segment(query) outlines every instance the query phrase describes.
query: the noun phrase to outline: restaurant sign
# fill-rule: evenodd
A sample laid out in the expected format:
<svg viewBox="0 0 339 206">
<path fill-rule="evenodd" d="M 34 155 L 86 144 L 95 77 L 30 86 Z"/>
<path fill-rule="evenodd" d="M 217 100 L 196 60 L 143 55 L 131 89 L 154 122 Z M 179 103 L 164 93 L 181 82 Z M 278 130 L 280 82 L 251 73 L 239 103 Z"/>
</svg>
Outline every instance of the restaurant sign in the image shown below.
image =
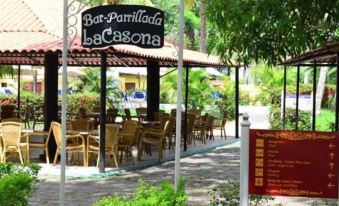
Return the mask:
<svg viewBox="0 0 339 206">
<path fill-rule="evenodd" d="M 88 48 L 97 48 L 117 44 L 127 44 L 134 45 L 145 48 L 159 48 L 163 47 L 164 41 L 164 12 L 158 9 L 152 7 L 132 5 L 108 5 L 104 6 L 101 6 L 88 9 L 82 13 L 82 46 Z"/>
<path fill-rule="evenodd" d="M 288 131 L 262 130 L 250 130 L 249 155 L 249 194 L 281 196 L 298 196 L 328 198 L 338 198 L 338 187 L 339 143 L 338 133 L 316 132 Z"/>
</svg>

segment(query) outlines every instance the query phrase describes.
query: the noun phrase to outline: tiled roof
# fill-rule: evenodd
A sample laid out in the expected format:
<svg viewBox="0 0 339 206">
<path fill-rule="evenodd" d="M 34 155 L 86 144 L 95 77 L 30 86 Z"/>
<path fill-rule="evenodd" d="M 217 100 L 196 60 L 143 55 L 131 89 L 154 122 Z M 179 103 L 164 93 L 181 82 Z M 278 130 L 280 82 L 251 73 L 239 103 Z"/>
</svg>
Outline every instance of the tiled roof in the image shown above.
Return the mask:
<svg viewBox="0 0 339 206">
<path fill-rule="evenodd" d="M 0 0 L 5 2 L 1 2 L 0 13 L 0 64 L 30 64 L 39 65 L 43 64 L 43 55 L 47 52 L 58 52 L 61 59 L 62 45 L 62 0 Z M 90 66 L 100 65 L 100 52 L 103 51 L 108 54 L 108 65 L 113 66 L 146 66 L 148 59 L 159 61 L 160 66 L 177 66 L 177 51 L 175 47 L 166 41 L 165 46 L 159 49 L 144 49 L 136 46 L 126 45 L 116 45 L 98 49 L 91 49 L 83 48 L 80 43 L 80 36 L 78 35 L 74 42 L 69 48 L 70 57 L 67 62 L 71 65 Z M 192 66 L 223 66 L 218 57 L 197 52 L 185 49 L 184 54 L 184 64 Z M 77 28 L 81 27 L 78 23 Z"/>
<path fill-rule="evenodd" d="M 319 64 L 324 63 L 335 64 L 337 60 L 337 55 L 339 52 L 339 42 L 333 42 L 335 43 L 330 43 L 326 45 L 323 47 L 310 50 L 296 57 L 288 59 L 280 64 L 293 65 L 295 65 L 305 63 L 309 63 L 313 61 L 315 61 Z"/>
</svg>

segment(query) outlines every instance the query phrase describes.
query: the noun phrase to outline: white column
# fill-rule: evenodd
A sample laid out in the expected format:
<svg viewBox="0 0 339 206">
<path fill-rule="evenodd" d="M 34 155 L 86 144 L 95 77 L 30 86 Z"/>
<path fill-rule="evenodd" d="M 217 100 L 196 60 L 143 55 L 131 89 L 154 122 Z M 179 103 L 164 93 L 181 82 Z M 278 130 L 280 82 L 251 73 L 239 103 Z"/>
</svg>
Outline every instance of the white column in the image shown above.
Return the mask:
<svg viewBox="0 0 339 206">
<path fill-rule="evenodd" d="M 247 206 L 248 204 L 248 191 L 249 171 L 249 134 L 250 126 L 249 117 L 247 113 L 245 112 L 242 117 L 243 117 L 243 121 L 241 123 L 241 146 L 240 167 L 240 206 Z"/>
<path fill-rule="evenodd" d="M 184 31 L 185 27 L 184 22 L 184 0 L 180 0 L 180 12 L 179 19 L 180 17 L 179 32 L 179 42 L 178 61 L 178 65 L 177 86 L 177 100 L 176 121 L 176 135 L 175 156 L 175 187 L 177 190 L 178 186 L 178 181 L 180 177 L 180 153 L 181 131 L 181 119 L 182 95 L 182 79 L 183 57 L 183 53 Z"/>
<path fill-rule="evenodd" d="M 65 182 L 65 173 L 66 153 L 66 137 L 65 139 L 66 133 L 66 107 L 67 75 L 67 60 L 68 38 L 67 40 L 68 32 L 68 28 L 67 30 L 68 24 L 68 0 L 64 0 L 63 5 L 63 41 L 62 62 L 62 69 L 63 67 L 62 74 L 62 104 L 61 123 L 62 129 L 61 156 L 60 189 L 60 206 L 64 206 Z"/>
</svg>

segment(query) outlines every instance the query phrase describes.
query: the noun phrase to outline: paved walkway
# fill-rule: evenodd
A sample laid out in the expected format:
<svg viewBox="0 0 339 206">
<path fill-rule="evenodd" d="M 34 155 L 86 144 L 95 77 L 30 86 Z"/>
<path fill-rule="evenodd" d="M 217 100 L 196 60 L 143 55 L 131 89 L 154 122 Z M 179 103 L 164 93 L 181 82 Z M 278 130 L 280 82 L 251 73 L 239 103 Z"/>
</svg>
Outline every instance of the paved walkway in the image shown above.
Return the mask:
<svg viewBox="0 0 339 206">
<path fill-rule="evenodd" d="M 234 181 L 239 181 L 240 147 L 240 142 L 237 140 L 229 145 L 208 152 L 187 157 L 181 159 L 181 174 L 186 180 L 186 191 L 188 195 L 188 205 L 193 206 L 208 206 L 210 198 L 208 192 L 223 181 L 226 177 Z M 166 163 L 144 169 L 128 172 L 121 176 L 115 176 L 103 179 L 95 180 L 73 179 L 68 179 L 66 183 L 65 206 L 89 206 L 100 199 L 105 196 L 113 195 L 114 193 L 131 194 L 137 185 L 137 182 L 140 178 L 153 185 L 158 185 L 161 181 L 166 180 L 173 181 L 174 177 L 174 162 L 172 161 Z M 34 206 L 59 206 L 59 179 L 55 175 L 54 178 L 47 179 L 37 187 L 37 189 L 29 203 Z M 326 205 L 319 200 L 296 197 L 292 198 L 286 197 L 277 197 L 266 205 L 273 206 L 297 206 Z M 320 201 L 316 205 L 315 201 Z"/>
<path fill-rule="evenodd" d="M 237 141 L 224 148 L 211 151 L 206 153 L 193 155 L 193 156 L 182 158 L 181 163 L 181 174 L 187 181 L 186 188 L 189 198 L 189 205 L 200 206 L 209 205 L 208 191 L 214 186 L 220 183 L 226 176 L 237 181 L 239 178 L 239 141 Z M 104 196 L 111 195 L 115 193 L 119 193 L 130 194 L 136 187 L 138 179 L 143 179 L 152 184 L 157 184 L 164 180 L 168 180 L 172 181 L 174 178 L 174 162 L 172 161 L 156 166 L 150 167 L 145 169 L 128 172 L 121 176 L 115 176 L 103 179 L 97 180 L 68 179 L 66 183 L 66 205 L 73 206 L 89 206 Z M 59 204 L 59 179 L 55 175 L 54 178 L 49 178 L 38 186 L 36 191 L 30 201 L 30 205 L 46 205 L 55 206 Z"/>
<path fill-rule="evenodd" d="M 195 206 L 208 206 L 210 198 L 208 192 L 223 181 L 226 178 L 239 182 L 240 147 L 240 142 L 229 137 L 230 143 L 226 146 L 203 153 L 187 157 L 181 159 L 181 174 L 186 180 L 186 191 L 188 195 L 188 205 Z M 102 179 L 91 180 L 87 179 L 67 179 L 66 186 L 66 193 L 65 197 L 67 206 L 89 206 L 103 197 L 117 193 L 129 194 L 136 188 L 138 179 L 142 179 L 151 184 L 156 185 L 165 180 L 173 181 L 174 177 L 174 162 L 170 161 L 162 164 L 124 173 L 120 176 L 115 176 Z M 38 186 L 36 191 L 30 201 L 30 205 L 43 206 L 59 206 L 59 176 L 47 176 L 45 181 Z M 268 112 L 268 107 L 240 107 L 241 112 L 246 111 L 251 118 L 252 123 L 251 128 L 264 129 L 268 129 L 268 122 L 267 118 Z M 267 205 L 274 206 L 298 206 L 325 205 L 325 203 L 315 199 L 300 198 L 276 197 L 274 201 L 268 203 Z M 230 136 L 234 135 L 234 123 L 230 122 L 227 126 L 227 135 Z M 215 135 L 220 135 L 216 130 Z M 315 201 L 320 202 L 315 205 Z"/>
<path fill-rule="evenodd" d="M 245 112 L 249 115 L 250 119 L 249 120 L 251 123 L 251 128 L 254 129 L 268 129 L 270 125 L 268 117 L 269 113 L 269 107 L 267 106 L 240 106 L 239 109 L 239 113 L 245 113 Z M 230 136 L 234 137 L 235 135 L 235 121 L 233 121 L 227 123 L 226 128 L 227 135 Z M 240 124 L 242 120 L 242 118 L 240 115 L 239 120 L 239 135 L 240 133 Z"/>
</svg>

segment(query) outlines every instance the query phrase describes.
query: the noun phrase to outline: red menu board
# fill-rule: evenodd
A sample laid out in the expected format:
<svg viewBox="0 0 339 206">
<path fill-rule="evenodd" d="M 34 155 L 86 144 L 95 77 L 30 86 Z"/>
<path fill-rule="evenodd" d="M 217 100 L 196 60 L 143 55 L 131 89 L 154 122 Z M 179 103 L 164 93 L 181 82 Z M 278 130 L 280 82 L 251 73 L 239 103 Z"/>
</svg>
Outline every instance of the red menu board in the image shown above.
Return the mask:
<svg viewBox="0 0 339 206">
<path fill-rule="evenodd" d="M 249 151 L 249 194 L 281 196 L 302 196 L 307 197 L 338 198 L 338 175 L 339 153 L 339 138 L 337 133 L 319 132 L 288 131 L 266 130 L 250 130 Z"/>
</svg>

